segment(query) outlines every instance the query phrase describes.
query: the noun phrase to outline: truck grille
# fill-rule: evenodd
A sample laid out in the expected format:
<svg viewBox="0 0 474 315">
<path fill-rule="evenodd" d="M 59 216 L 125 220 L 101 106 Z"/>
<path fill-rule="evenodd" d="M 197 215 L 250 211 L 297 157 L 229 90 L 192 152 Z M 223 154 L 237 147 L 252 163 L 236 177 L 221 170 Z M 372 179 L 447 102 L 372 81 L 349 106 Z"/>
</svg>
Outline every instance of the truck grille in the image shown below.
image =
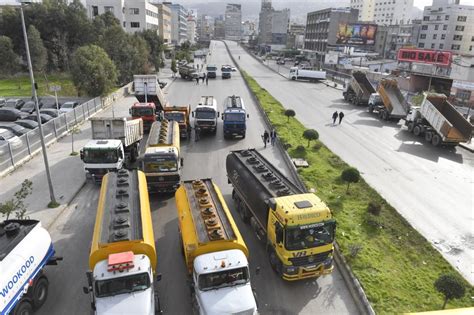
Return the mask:
<svg viewBox="0 0 474 315">
<path fill-rule="evenodd" d="M 325 261 L 332 252 L 333 251 L 329 251 L 325 252 L 301 257 L 297 257 L 289 258 L 289 260 L 293 265 L 294 266 L 302 266 L 316 264 L 323 263 L 321 262 Z"/>
<path fill-rule="evenodd" d="M 147 182 L 152 183 L 178 182 L 179 182 L 180 178 L 180 176 L 178 175 L 170 175 L 168 176 L 147 176 Z"/>
<path fill-rule="evenodd" d="M 201 126 L 205 126 L 203 125 L 208 126 L 212 126 L 214 125 L 214 121 L 200 121 L 197 123 Z"/>
</svg>

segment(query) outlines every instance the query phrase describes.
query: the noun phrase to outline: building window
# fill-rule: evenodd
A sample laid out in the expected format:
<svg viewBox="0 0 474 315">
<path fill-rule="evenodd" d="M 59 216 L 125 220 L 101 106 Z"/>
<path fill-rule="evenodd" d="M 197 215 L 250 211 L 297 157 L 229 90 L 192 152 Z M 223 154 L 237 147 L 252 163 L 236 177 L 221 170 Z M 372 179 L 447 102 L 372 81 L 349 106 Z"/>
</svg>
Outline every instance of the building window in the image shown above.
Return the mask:
<svg viewBox="0 0 474 315">
<path fill-rule="evenodd" d="M 424 30 L 428 30 L 428 25 L 423 25 L 421 29 Z"/>
<path fill-rule="evenodd" d="M 442 41 L 443 40 L 446 38 L 446 34 L 442 34 L 441 37 Z"/>
<path fill-rule="evenodd" d="M 464 26 L 459 26 L 458 24 L 455 28 L 456 31 L 464 31 Z"/>
<path fill-rule="evenodd" d="M 451 47 L 451 50 L 459 50 L 460 49 L 460 45 L 453 44 Z"/>
<path fill-rule="evenodd" d="M 453 40 L 457 41 L 461 41 L 462 39 L 462 35 L 454 35 L 453 38 Z"/>
<path fill-rule="evenodd" d="M 435 44 L 433 42 L 431 45 L 431 49 L 434 49 L 435 48 Z"/>
<path fill-rule="evenodd" d="M 458 16 L 457 21 L 462 22 L 466 22 L 467 20 L 467 16 Z"/>
<path fill-rule="evenodd" d="M 99 14 L 98 11 L 98 6 L 92 6 L 92 14 L 93 16 L 97 16 Z"/>
<path fill-rule="evenodd" d="M 449 25 L 443 25 L 443 30 L 447 30 L 448 26 Z"/>
<path fill-rule="evenodd" d="M 131 28 L 140 28 L 140 23 L 138 22 L 131 22 L 130 24 Z"/>
<path fill-rule="evenodd" d="M 423 21 L 429 21 L 430 19 L 430 17 L 428 16 L 424 16 L 423 19 Z"/>
<path fill-rule="evenodd" d="M 433 34 L 433 38 L 432 36 L 433 39 L 437 39 L 437 34 Z"/>
<path fill-rule="evenodd" d="M 438 30 L 439 29 L 439 25 L 435 25 L 435 30 Z"/>
<path fill-rule="evenodd" d="M 424 48 L 425 46 L 425 44 L 423 43 L 419 43 L 418 46 L 420 48 Z"/>
<path fill-rule="evenodd" d="M 471 97 L 471 91 L 467 90 L 458 89 L 456 92 L 456 98 L 460 99 L 464 101 L 466 101 L 470 99 Z"/>
<path fill-rule="evenodd" d="M 437 21 L 441 20 L 441 16 L 437 16 L 437 19 L 435 20 L 439 20 Z"/>
<path fill-rule="evenodd" d="M 444 44 L 442 43 L 439 44 L 439 49 L 443 49 L 444 48 Z"/>
<path fill-rule="evenodd" d="M 446 15 L 445 18 L 445 20 L 449 20 L 449 15 Z"/>
<path fill-rule="evenodd" d="M 139 15 L 139 8 L 129 8 L 129 14 L 132 15 Z"/>
<path fill-rule="evenodd" d="M 420 34 L 420 39 L 426 39 L 426 34 Z"/>
<path fill-rule="evenodd" d="M 105 13 L 109 12 L 113 14 L 114 12 L 114 7 L 112 6 L 104 6 L 104 11 Z"/>
<path fill-rule="evenodd" d="M 469 46 L 469 51 L 472 51 L 473 46 L 471 46 L 473 45 Z"/>
<path fill-rule="evenodd" d="M 124 29 L 126 26 L 126 22 L 124 20 L 123 25 Z"/>
<path fill-rule="evenodd" d="M 472 36 L 471 41 L 474 42 L 474 36 Z"/>
</svg>

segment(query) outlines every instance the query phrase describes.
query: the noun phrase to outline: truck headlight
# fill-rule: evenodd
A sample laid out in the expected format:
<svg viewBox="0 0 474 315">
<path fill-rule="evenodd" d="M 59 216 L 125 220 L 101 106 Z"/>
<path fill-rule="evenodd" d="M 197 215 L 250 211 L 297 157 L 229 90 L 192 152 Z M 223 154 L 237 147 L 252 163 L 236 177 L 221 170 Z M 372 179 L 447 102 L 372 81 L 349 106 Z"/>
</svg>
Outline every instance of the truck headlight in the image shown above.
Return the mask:
<svg viewBox="0 0 474 315">
<path fill-rule="evenodd" d="M 298 269 L 297 267 L 289 266 L 285 266 L 285 273 L 288 274 L 294 274 L 298 273 Z"/>
<path fill-rule="evenodd" d="M 327 257 L 329 258 L 325 258 L 327 259 L 323 262 L 324 266 L 326 269 L 331 268 L 331 267 L 333 263 L 333 257 L 331 256 Z"/>
</svg>

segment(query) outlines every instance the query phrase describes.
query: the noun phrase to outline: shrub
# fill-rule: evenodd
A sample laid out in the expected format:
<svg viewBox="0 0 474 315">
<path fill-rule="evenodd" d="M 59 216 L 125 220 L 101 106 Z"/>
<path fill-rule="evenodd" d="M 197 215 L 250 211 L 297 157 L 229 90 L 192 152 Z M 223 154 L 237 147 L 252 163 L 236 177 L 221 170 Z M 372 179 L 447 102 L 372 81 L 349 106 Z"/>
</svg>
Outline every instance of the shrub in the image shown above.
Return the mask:
<svg viewBox="0 0 474 315">
<path fill-rule="evenodd" d="M 317 140 L 319 137 L 319 135 L 317 131 L 313 129 L 308 129 L 303 132 L 303 137 L 308 140 L 308 144 L 307 147 L 309 147 L 311 141 L 313 140 Z"/>
<path fill-rule="evenodd" d="M 349 167 L 342 172 L 341 177 L 346 183 L 347 181 L 347 186 L 346 193 L 350 192 L 349 191 L 349 187 L 351 183 L 357 183 L 360 179 L 360 175 L 359 171 L 355 168 L 351 167 Z"/>
<path fill-rule="evenodd" d="M 290 117 L 295 117 L 296 114 L 294 110 L 290 109 L 286 109 L 288 110 L 285 110 L 284 115 L 287 116 L 288 120 L 287 118 L 287 122 L 289 122 Z"/>
<path fill-rule="evenodd" d="M 381 211 L 382 206 L 379 203 L 372 201 L 368 203 L 367 211 L 371 214 L 377 216 L 379 216 Z"/>
<path fill-rule="evenodd" d="M 355 259 L 356 258 L 363 248 L 361 244 L 350 244 L 348 247 L 349 252 L 349 256 L 351 259 Z"/>
<path fill-rule="evenodd" d="M 322 148 L 322 144 L 321 142 L 317 142 L 312 146 L 314 147 L 312 147 L 314 151 L 318 151 Z"/>
<path fill-rule="evenodd" d="M 435 281 L 434 285 L 437 291 L 443 294 L 445 298 L 442 308 L 444 310 L 448 300 L 453 299 L 457 299 L 462 298 L 465 294 L 465 287 L 461 279 L 457 276 L 453 274 L 443 274 Z"/>
</svg>

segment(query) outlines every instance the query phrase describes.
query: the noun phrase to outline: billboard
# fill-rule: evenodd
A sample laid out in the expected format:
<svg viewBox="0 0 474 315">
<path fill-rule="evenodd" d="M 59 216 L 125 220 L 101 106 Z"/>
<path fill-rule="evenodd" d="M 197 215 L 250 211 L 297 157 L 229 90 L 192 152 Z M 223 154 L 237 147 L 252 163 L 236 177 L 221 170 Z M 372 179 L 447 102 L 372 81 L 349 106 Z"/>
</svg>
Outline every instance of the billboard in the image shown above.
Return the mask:
<svg viewBox="0 0 474 315">
<path fill-rule="evenodd" d="M 336 37 L 336 44 L 345 45 L 374 45 L 375 41 L 375 36 L 377 29 L 377 25 L 373 24 L 357 24 L 339 23 L 338 31 Z"/>
<path fill-rule="evenodd" d="M 439 65 L 444 66 L 448 66 L 451 64 L 452 54 L 451 52 L 443 51 L 429 50 L 419 49 L 401 48 L 398 53 L 397 60 L 400 61 L 415 62 L 431 64 Z"/>
</svg>

